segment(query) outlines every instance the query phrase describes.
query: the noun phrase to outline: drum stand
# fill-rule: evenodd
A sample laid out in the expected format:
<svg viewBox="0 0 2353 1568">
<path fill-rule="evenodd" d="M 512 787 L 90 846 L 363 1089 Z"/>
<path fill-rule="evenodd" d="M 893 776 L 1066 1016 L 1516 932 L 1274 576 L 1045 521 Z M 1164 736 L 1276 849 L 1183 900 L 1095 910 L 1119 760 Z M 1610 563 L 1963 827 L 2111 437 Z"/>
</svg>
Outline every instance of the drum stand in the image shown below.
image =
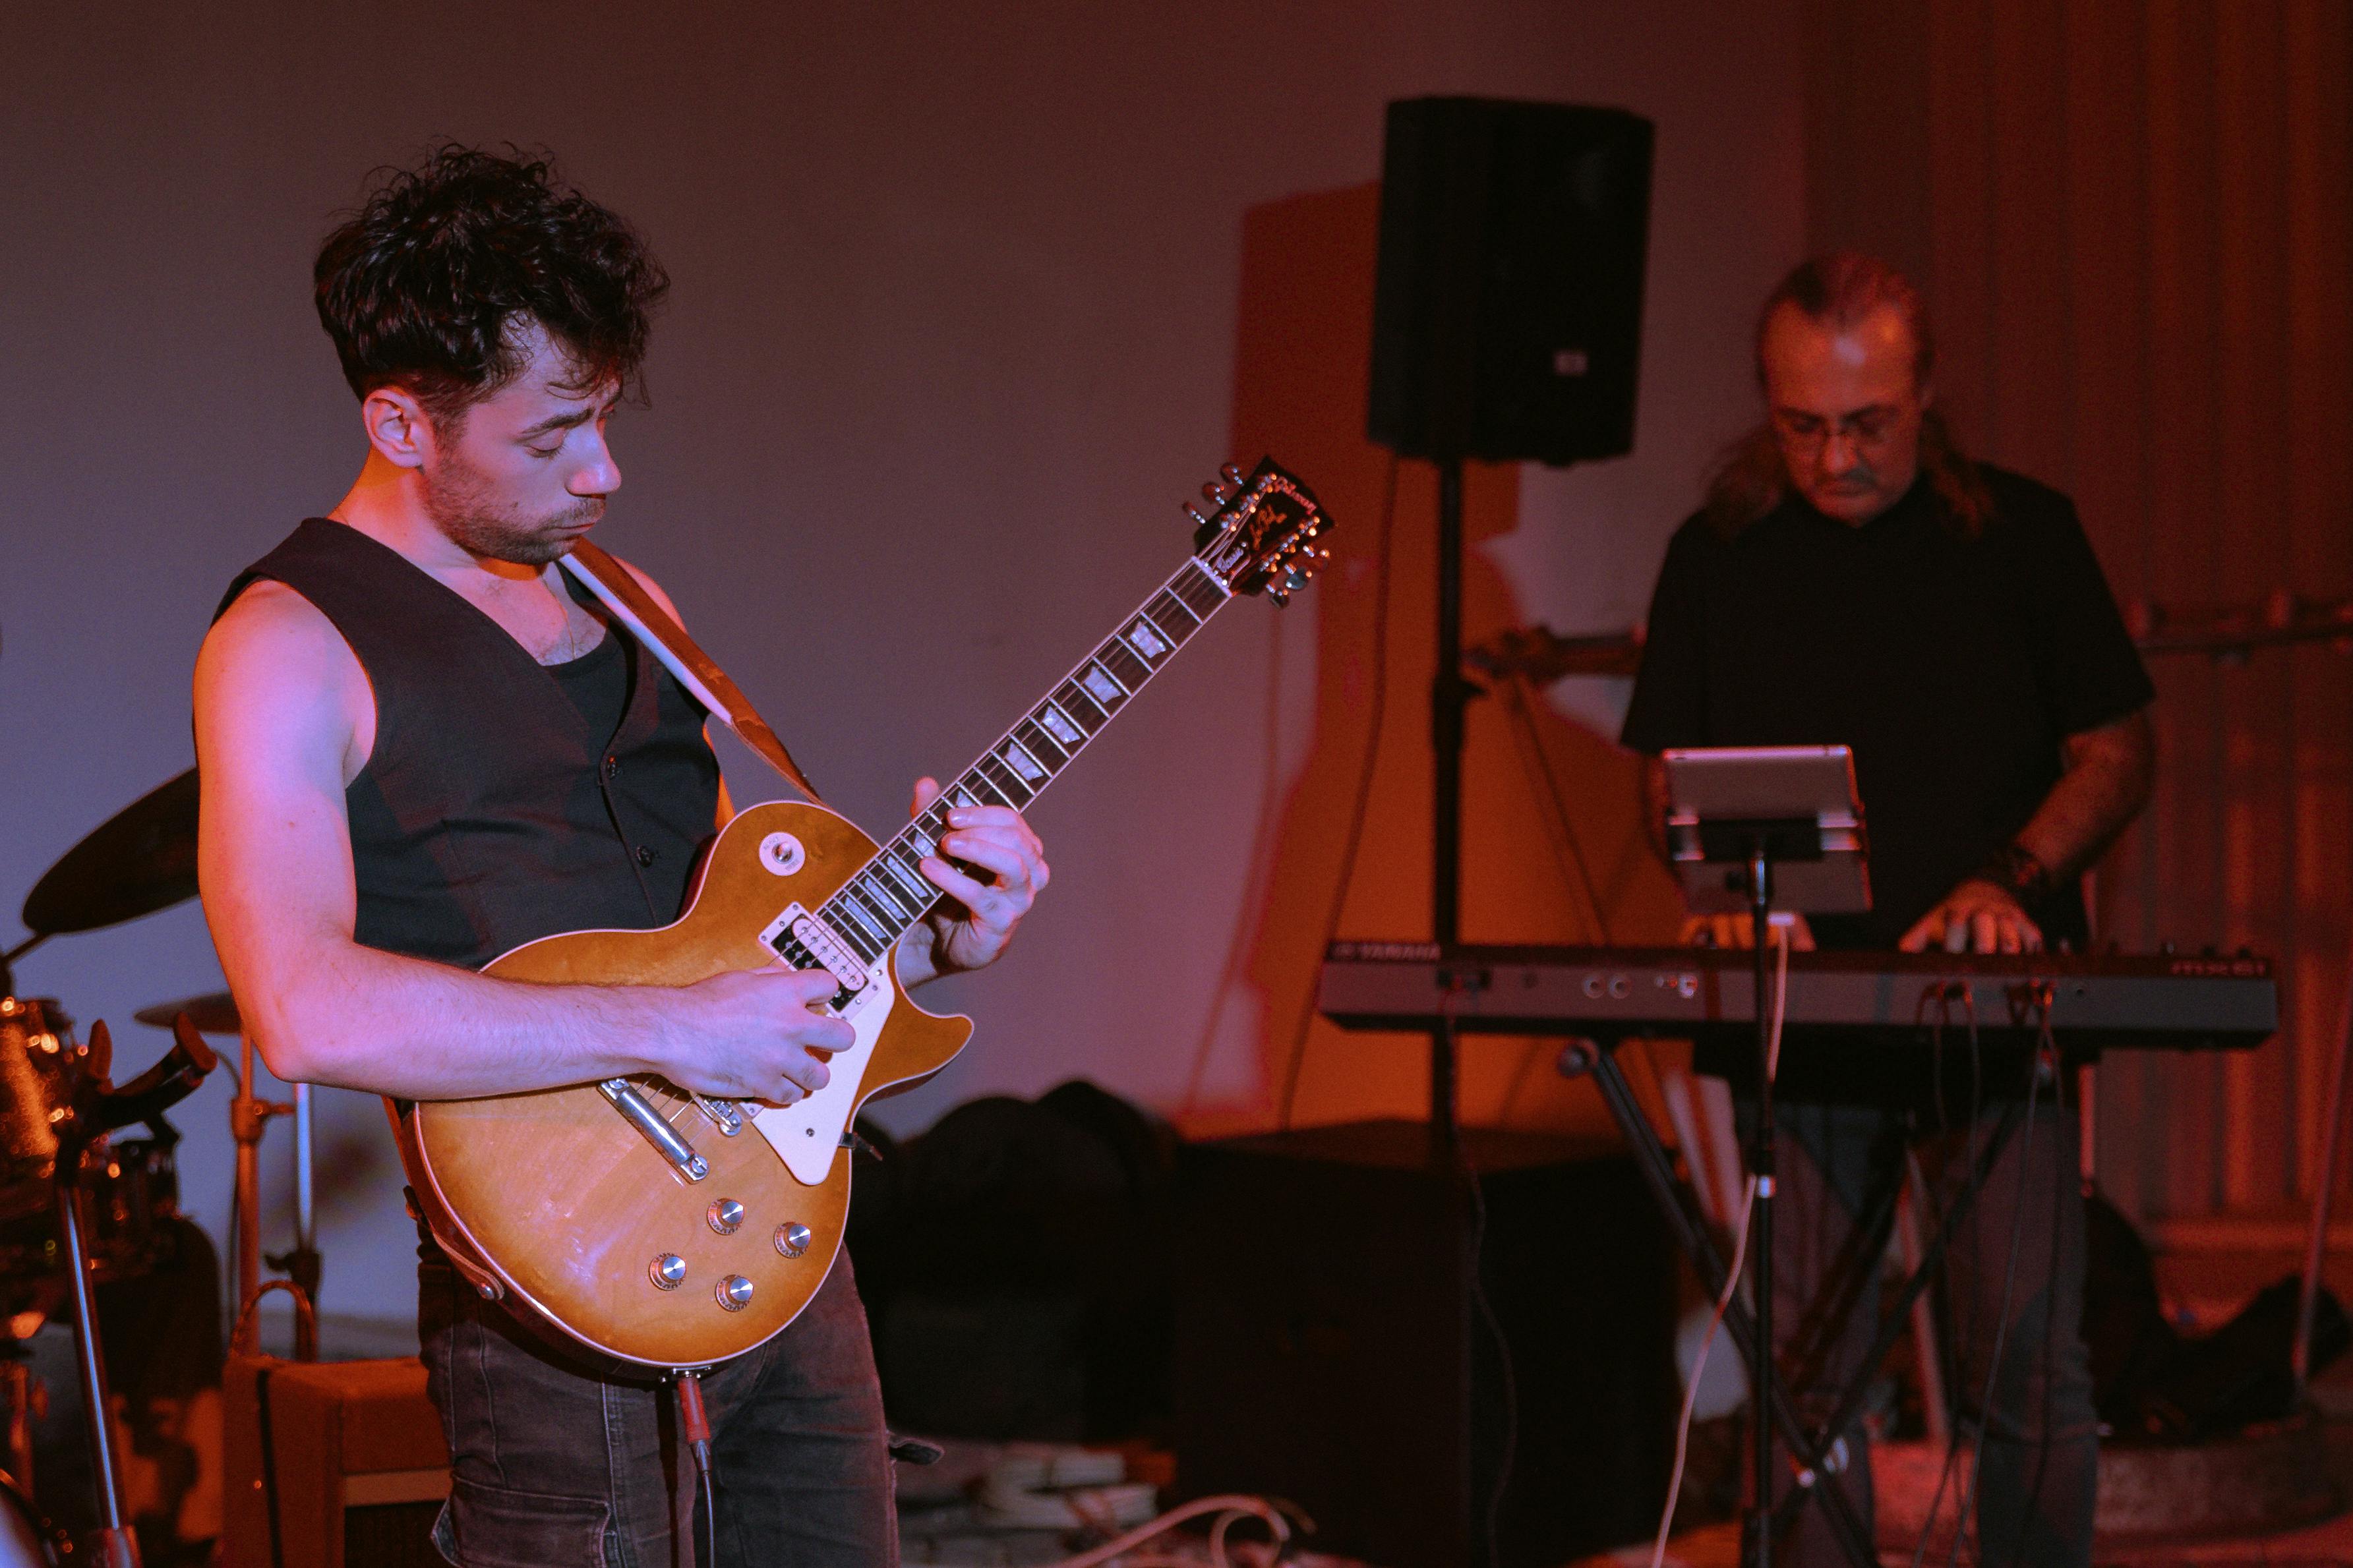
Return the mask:
<svg viewBox="0 0 2353 1568">
<path fill-rule="evenodd" d="M 79 1173 L 82 1144 L 79 1140 L 61 1149 L 57 1166 L 56 1201 L 59 1229 L 69 1274 L 78 1369 L 84 1401 L 100 1525 L 93 1540 L 98 1568 L 139 1568 L 140 1557 L 135 1536 L 124 1521 L 112 1431 L 111 1406 L 94 1307 L 90 1259 L 84 1235 Z"/>
<path fill-rule="evenodd" d="M 249 1033 L 240 1036 L 242 1070 L 230 1110 L 231 1131 L 236 1142 L 237 1256 L 237 1310 L 231 1350 L 245 1354 L 256 1353 L 259 1331 L 256 1310 L 260 1297 L 272 1288 L 284 1288 L 289 1281 L 262 1283 L 259 1215 L 259 1147 L 269 1118 L 290 1114 L 294 1120 L 297 1215 L 297 1243 L 290 1252 L 267 1258 L 271 1267 L 285 1269 L 300 1304 L 295 1317 L 295 1360 L 308 1362 L 317 1360 L 315 1307 L 322 1269 L 316 1243 L 312 1162 L 311 1089 L 308 1084 L 292 1084 L 290 1103 L 263 1100 L 254 1094 L 258 1057 Z"/>
</svg>

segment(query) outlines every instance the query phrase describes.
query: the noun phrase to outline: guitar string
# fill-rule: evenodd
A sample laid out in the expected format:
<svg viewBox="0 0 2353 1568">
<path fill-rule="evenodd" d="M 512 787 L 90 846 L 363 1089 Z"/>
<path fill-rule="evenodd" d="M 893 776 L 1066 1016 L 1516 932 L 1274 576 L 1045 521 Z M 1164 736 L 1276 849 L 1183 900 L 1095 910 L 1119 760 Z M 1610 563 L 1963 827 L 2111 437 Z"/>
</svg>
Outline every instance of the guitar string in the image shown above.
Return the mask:
<svg viewBox="0 0 2353 1568">
<path fill-rule="evenodd" d="M 979 804 L 992 798 L 1018 811 L 1026 809 L 1211 618 L 1236 596 L 1235 590 L 1195 557 L 1190 556 L 1119 622 L 1119 628 L 1064 673 L 926 808 L 880 847 L 815 911 L 829 932 L 855 953 L 862 951 L 845 932 L 865 932 L 882 939 L 876 961 L 947 897 L 937 889 L 910 915 L 904 880 L 881 869 L 885 861 L 914 848 L 919 828 L 936 851 L 946 807 L 960 790 Z M 659 1101 L 661 1120 L 673 1128 L 694 1103 L 650 1077 L 645 1086 Z M 1028 793 L 1018 807 L 986 770 L 991 762 L 1002 763 L 1016 787 Z M 1084 677 L 1100 673 L 1120 691 L 1117 707 L 1107 707 Z M 1040 771 L 1033 781 L 1002 760 L 1008 747 L 1017 749 Z M 1054 763 L 1019 732 L 1028 725 L 1062 754 Z M 1101 715 L 1091 727 L 1065 691 L 1083 697 Z M 1140 629 L 1161 645 L 1157 662 L 1130 637 Z M 863 881 L 870 887 L 860 890 L 876 918 L 864 920 L 851 892 Z M 1043 716 L 1058 713 L 1078 738 L 1068 742 Z M 1115 662 L 1122 654 L 1143 674 L 1129 680 Z"/>
<path fill-rule="evenodd" d="M 851 889 L 863 880 L 878 884 L 889 896 L 899 885 L 878 868 L 902 848 L 913 850 L 918 828 L 935 847 L 945 820 L 933 821 L 959 788 L 984 805 L 989 797 L 1023 811 L 1112 721 L 1234 595 L 1195 558 L 1190 557 L 1119 623 L 1121 626 L 1050 687 L 1045 697 L 1025 708 L 1020 717 L 942 793 L 941 800 L 911 821 L 865 861 L 816 911 L 838 936 L 843 931 Z M 1102 720 L 1090 728 L 1060 694 L 1071 687 L 1095 700 L 1082 678 L 1091 669 L 1106 675 L 1122 692 L 1117 709 L 1106 709 L 1097 700 Z M 1023 779 L 1008 768 L 1018 785 L 1029 793 L 1020 807 L 983 770 L 1010 745 L 1018 746 L 1042 770 L 1037 781 Z M 900 905 L 866 896 L 881 908 L 884 952 L 947 896 L 934 888 L 926 902 L 909 918 L 892 914 Z M 1051 764 L 1021 742 L 1018 731 L 1025 723 L 1039 729 L 1064 753 L 1061 764 Z M 1152 615 L 1153 605 L 1165 595 L 1193 617 L 1193 625 L 1178 634 Z M 1061 713 L 1080 737 L 1075 745 L 1065 745 L 1038 716 L 1050 707 Z M 1161 643 L 1163 651 L 1157 665 L 1127 639 L 1140 620 Z M 1105 663 L 1114 644 L 1145 672 L 1130 685 Z M 1189 586 L 1208 602 L 1198 609 L 1183 590 Z M 872 921 L 849 921 L 850 930 L 865 931 Z"/>
<path fill-rule="evenodd" d="M 1012 800 L 990 782 L 982 768 L 1009 745 L 1018 746 L 1041 771 L 1027 798 L 1019 811 L 1034 801 L 1234 595 L 1195 558 L 1190 557 L 1119 623 L 1120 628 L 1072 667 L 942 793 L 941 800 L 917 816 L 866 860 L 814 911 L 836 939 L 858 953 L 844 930 L 870 931 L 871 921 L 847 921 L 851 889 L 863 880 L 881 887 L 889 901 L 867 894 L 883 925 L 871 933 L 882 939 L 877 961 L 947 896 L 938 889 L 909 916 L 902 883 L 879 868 L 901 848 L 912 850 L 918 827 L 935 847 L 945 821 L 932 820 L 958 790 L 985 800 L 984 790 L 1009 806 Z M 1088 670 L 1100 670 L 1123 692 L 1117 709 L 1097 705 L 1101 720 L 1090 728 L 1061 694 L 1067 687 L 1085 691 L 1082 678 Z M 661 1101 L 661 1119 L 673 1129 L 693 1106 L 653 1079 L 648 1085 Z M 1018 735 L 1025 723 L 1048 735 L 1063 755 L 1060 764 L 1050 763 Z M 1157 666 L 1127 638 L 1141 620 L 1163 644 Z M 1105 665 L 1114 643 L 1145 672 L 1130 685 Z M 1060 712 L 1080 738 L 1066 744 L 1038 717 L 1048 709 Z M 1152 607 L 1165 596 L 1191 616 L 1191 626 L 1173 631 L 1166 608 L 1155 618 Z"/>
</svg>

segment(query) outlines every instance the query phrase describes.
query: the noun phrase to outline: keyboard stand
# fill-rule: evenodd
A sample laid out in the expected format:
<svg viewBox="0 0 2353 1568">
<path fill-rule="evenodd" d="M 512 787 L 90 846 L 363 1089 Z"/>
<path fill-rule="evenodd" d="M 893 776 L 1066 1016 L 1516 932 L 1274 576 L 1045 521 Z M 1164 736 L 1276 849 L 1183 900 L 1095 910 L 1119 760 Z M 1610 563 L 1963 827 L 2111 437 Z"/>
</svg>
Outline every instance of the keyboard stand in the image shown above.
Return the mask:
<svg viewBox="0 0 2353 1568">
<path fill-rule="evenodd" d="M 1850 1498 L 1838 1487 L 1815 1484 L 1831 1470 L 1831 1443 L 1862 1409 L 1871 1381 L 1900 1336 L 1912 1308 L 1939 1269 L 1953 1237 L 1973 1206 L 1995 1162 L 2022 1121 L 2021 1107 L 2011 1102 L 1979 1149 L 1975 1166 L 1924 1244 L 1920 1262 L 1905 1280 L 1893 1311 L 1880 1319 L 1869 1354 L 1848 1386 L 1840 1390 L 1831 1418 L 1810 1429 L 1803 1423 L 1778 1361 L 1766 1373 L 1769 1418 L 1788 1447 L 1799 1483 L 1787 1493 L 1771 1523 L 1776 1535 L 1786 1530 L 1809 1500 L 1819 1501 L 1852 1568 L 1878 1568 L 1876 1551 Z M 1614 1058 L 1619 1040 L 1568 1040 L 1557 1061 L 1562 1076 L 1593 1078 L 1671 1231 L 1713 1300 L 1723 1294 L 1727 1269 L 1696 1202 Z M 1834 1322 L 1875 1279 L 1894 1220 L 1899 1181 L 1873 1194 L 1854 1230 L 1867 1244 L 1844 1249 L 1844 1267 L 1823 1282 L 1824 1297 L 1807 1314 L 1808 1325 Z M 1757 1368 L 1755 1315 L 1736 1292 L 1725 1311 L 1724 1328 L 1749 1368 Z M 1825 1300 L 1837 1306 L 1837 1313 L 1824 1313 Z"/>
</svg>

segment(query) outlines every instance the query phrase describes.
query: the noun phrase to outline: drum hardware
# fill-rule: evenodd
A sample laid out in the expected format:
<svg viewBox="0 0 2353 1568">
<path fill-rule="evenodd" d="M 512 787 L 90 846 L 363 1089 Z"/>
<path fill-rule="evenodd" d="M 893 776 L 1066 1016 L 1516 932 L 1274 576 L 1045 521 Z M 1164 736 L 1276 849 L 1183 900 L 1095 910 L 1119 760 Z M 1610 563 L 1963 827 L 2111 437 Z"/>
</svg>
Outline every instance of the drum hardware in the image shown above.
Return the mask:
<svg viewBox="0 0 2353 1568">
<path fill-rule="evenodd" d="M 177 1016 L 185 1013 L 193 1026 L 203 1035 L 236 1036 L 241 1033 L 241 1025 L 232 994 L 223 992 L 188 997 L 140 1009 L 132 1016 L 140 1024 L 171 1029 Z"/>
<path fill-rule="evenodd" d="M 110 1081 L 111 1039 L 102 1021 L 93 1025 L 88 1047 L 69 1051 L 66 1039 L 54 1037 L 34 1047 L 44 1057 L 73 1058 L 81 1068 L 44 1116 L 56 1146 L 48 1174 L 69 1295 L 100 1525 L 94 1542 L 96 1561 L 106 1568 L 138 1568 L 136 1541 L 124 1520 L 113 1435 L 107 1414 L 111 1408 L 93 1300 L 95 1260 L 90 1241 L 85 1176 L 92 1153 L 106 1151 L 106 1134 L 139 1121 L 153 1121 L 199 1084 L 217 1060 L 193 1026 L 175 1027 L 175 1044 L 164 1058 L 130 1082 L 116 1087 Z M 0 1520 L 0 1543 L 8 1540 L 7 1520 Z M 120 1162 L 109 1160 L 97 1168 L 121 1171 Z"/>
<path fill-rule="evenodd" d="M 11 1339 L 0 1351 L 0 1387 L 4 1389 L 8 1415 L 7 1445 L 10 1477 L 28 1499 L 35 1489 L 33 1438 L 33 1422 L 47 1414 L 47 1388 L 32 1375 L 28 1354 L 20 1340 Z"/>
<path fill-rule="evenodd" d="M 151 1006 L 134 1015 L 142 1023 L 178 1026 L 183 1018 L 193 1033 L 238 1036 L 242 1070 L 234 1072 L 237 1089 L 228 1112 L 237 1150 L 233 1250 L 236 1258 L 237 1313 L 230 1348 L 243 1353 L 254 1353 L 255 1308 L 270 1288 L 261 1278 L 262 1264 L 285 1271 L 297 1299 L 295 1360 L 316 1360 L 315 1306 L 322 1265 L 316 1244 L 311 1085 L 293 1083 L 290 1101 L 270 1100 L 256 1095 L 257 1052 L 230 994 L 217 993 Z M 295 1133 L 296 1245 L 286 1253 L 264 1255 L 259 1247 L 259 1148 L 269 1120 L 290 1115 Z"/>
<path fill-rule="evenodd" d="M 149 1070 L 119 1088 L 111 1082 L 111 1040 L 103 1023 L 93 1024 L 87 1045 L 75 1043 L 71 1021 L 52 1000 L 17 996 L 12 963 L 53 936 L 91 931 L 154 912 L 195 896 L 198 785 L 191 769 L 131 804 L 74 846 L 36 883 L 21 911 L 29 936 L 0 953 L 0 1285 L 11 1341 L 0 1352 L 0 1390 L 8 1401 L 7 1449 L 14 1478 L 0 1477 L 0 1568 L 58 1562 L 73 1546 L 46 1529 L 30 1506 L 31 1420 L 41 1399 L 20 1344 L 64 1300 L 69 1301 L 100 1528 L 89 1546 L 103 1568 L 137 1568 L 138 1544 L 124 1521 L 104 1364 L 92 1294 L 96 1282 L 141 1274 L 154 1265 L 158 1216 L 177 1207 L 172 1153 L 176 1138 L 163 1113 L 196 1087 L 217 1061 L 196 1031 L 179 1019 L 174 1047 Z M 153 1137 L 112 1143 L 108 1134 L 144 1121 Z"/>
<path fill-rule="evenodd" d="M 10 961 L 48 937 L 100 929 L 167 908 L 196 895 L 197 777 L 193 768 L 165 783 L 116 814 L 69 849 L 36 884 L 24 905 L 22 920 L 33 937 L 5 955 Z"/>
<path fill-rule="evenodd" d="M 245 1342 L 254 1327 L 254 1318 L 261 1302 L 269 1293 L 282 1291 L 290 1297 L 296 1315 L 296 1338 L 298 1352 L 295 1361 L 316 1363 L 316 1317 L 311 1300 L 295 1281 L 284 1278 L 261 1281 L 250 1297 L 247 1299 L 232 1331 L 230 1341 L 233 1347 Z"/>
</svg>

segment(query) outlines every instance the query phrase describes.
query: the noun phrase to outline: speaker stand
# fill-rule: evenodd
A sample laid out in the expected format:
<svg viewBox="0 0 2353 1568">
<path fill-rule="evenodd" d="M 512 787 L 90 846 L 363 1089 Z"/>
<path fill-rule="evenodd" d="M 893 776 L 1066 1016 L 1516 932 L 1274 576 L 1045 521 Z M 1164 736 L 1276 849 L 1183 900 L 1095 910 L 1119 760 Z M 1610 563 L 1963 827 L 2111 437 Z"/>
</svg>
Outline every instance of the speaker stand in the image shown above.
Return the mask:
<svg viewBox="0 0 2353 1568">
<path fill-rule="evenodd" d="M 1483 691 L 1461 674 L 1462 463 L 1459 457 L 1436 459 L 1438 480 L 1436 666 L 1431 692 L 1431 731 L 1433 761 L 1432 939 L 1443 955 L 1460 941 L 1461 782 L 1467 703 Z M 1443 1017 L 1430 1031 L 1429 1121 L 1432 1164 L 1451 1166 L 1460 1162 L 1461 1142 L 1456 1040 L 1450 1020 Z"/>
</svg>

